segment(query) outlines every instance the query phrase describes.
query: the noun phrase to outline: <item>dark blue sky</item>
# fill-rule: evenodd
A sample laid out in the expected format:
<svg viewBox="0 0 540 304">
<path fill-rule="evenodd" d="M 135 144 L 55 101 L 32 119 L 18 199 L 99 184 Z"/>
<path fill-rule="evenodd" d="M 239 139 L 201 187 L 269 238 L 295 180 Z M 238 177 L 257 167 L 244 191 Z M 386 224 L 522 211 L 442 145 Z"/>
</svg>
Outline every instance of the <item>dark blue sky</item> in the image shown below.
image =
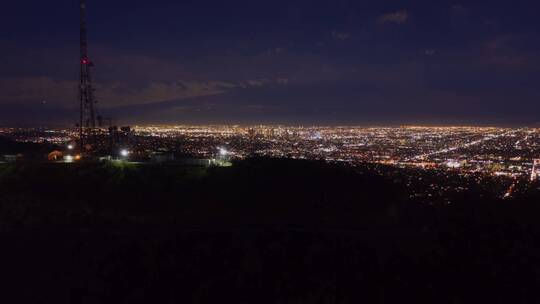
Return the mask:
<svg viewBox="0 0 540 304">
<path fill-rule="evenodd" d="M 126 123 L 269 123 L 308 124 L 387 124 L 416 123 L 513 124 L 536 125 L 540 122 L 540 20 L 537 15 L 540 7 L 535 1 L 361 1 L 343 0 L 233 1 L 88 0 L 90 55 L 96 65 L 95 73 L 101 112 Z M 76 121 L 78 62 L 78 0 L 43 1 L 29 0 L 4 3 L 0 15 L 0 72 L 0 125 L 37 123 L 56 124 Z"/>
</svg>

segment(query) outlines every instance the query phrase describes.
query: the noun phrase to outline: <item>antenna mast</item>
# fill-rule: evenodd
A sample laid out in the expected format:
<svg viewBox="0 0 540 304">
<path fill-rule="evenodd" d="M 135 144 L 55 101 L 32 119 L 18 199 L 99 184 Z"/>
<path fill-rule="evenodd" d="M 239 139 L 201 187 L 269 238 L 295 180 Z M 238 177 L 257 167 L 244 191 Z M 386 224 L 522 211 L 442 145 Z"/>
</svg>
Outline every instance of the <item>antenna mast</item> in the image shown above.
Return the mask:
<svg viewBox="0 0 540 304">
<path fill-rule="evenodd" d="M 96 103 L 91 75 L 91 68 L 93 64 L 88 57 L 87 25 L 86 24 L 86 0 L 80 0 L 80 77 L 79 92 L 80 110 L 79 125 L 80 151 L 83 152 L 88 147 L 91 149 L 94 143 L 96 128 Z"/>
</svg>

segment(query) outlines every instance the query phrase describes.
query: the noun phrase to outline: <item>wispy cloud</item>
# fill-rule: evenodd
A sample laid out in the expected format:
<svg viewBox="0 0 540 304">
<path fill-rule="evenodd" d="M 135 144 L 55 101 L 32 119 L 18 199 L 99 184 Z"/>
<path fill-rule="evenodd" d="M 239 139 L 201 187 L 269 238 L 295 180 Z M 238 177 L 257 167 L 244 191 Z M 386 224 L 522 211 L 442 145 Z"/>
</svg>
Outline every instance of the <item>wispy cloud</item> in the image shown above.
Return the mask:
<svg viewBox="0 0 540 304">
<path fill-rule="evenodd" d="M 110 101 L 111 106 L 140 104 L 155 103 L 173 100 L 180 100 L 189 98 L 209 96 L 222 94 L 234 89 L 238 89 L 255 88 L 270 85 L 287 85 L 288 79 L 252 79 L 238 82 L 218 81 L 208 81 L 204 82 L 196 81 L 183 81 L 163 82 L 159 83 L 155 82 L 151 83 L 144 87 L 134 89 L 122 84 L 116 84 L 112 86 L 106 86 L 97 91 L 103 99 Z"/>
<path fill-rule="evenodd" d="M 481 62 L 491 65 L 508 68 L 537 68 L 538 57 L 536 52 L 522 50 L 513 46 L 514 45 L 518 45 L 529 38 L 517 35 L 506 35 L 501 35 L 494 37 L 483 43 L 482 48 L 482 58 Z"/>
<path fill-rule="evenodd" d="M 434 56 L 436 54 L 436 50 L 434 49 L 426 49 L 424 52 L 425 55 L 428 56 Z"/>
<path fill-rule="evenodd" d="M 334 39 L 344 41 L 350 38 L 351 34 L 347 32 L 332 31 L 332 33 L 331 34 Z"/>
<path fill-rule="evenodd" d="M 283 47 L 274 47 L 276 48 L 271 48 L 265 51 L 262 55 L 277 55 L 282 53 L 286 51 L 287 50 Z"/>
<path fill-rule="evenodd" d="M 125 82 L 117 82 L 105 84 L 97 84 L 96 97 L 103 108 L 126 105 L 155 103 L 172 100 L 178 100 L 190 98 L 216 95 L 221 94 L 233 89 L 254 88 L 269 85 L 287 85 L 288 79 L 283 78 L 276 79 L 252 79 L 234 82 L 224 81 L 202 81 L 180 80 L 165 82 L 151 82 L 144 85 L 133 86 Z M 0 89 L 3 93 L 0 98 L 0 102 L 14 104 L 31 104 L 48 103 L 52 106 L 71 107 L 77 107 L 77 81 L 71 80 L 59 80 L 48 77 L 13 77 L 0 79 Z"/>
<path fill-rule="evenodd" d="M 387 24 L 391 23 L 401 25 L 399 24 L 403 24 L 407 22 L 409 18 L 409 14 L 407 10 L 401 10 L 399 11 L 393 12 L 381 15 L 378 19 L 377 22 L 379 24 Z"/>
<path fill-rule="evenodd" d="M 60 80 L 49 77 L 9 77 L 0 79 L 0 90 L 2 93 L 0 97 L 0 102 L 13 104 L 50 103 L 58 105 L 63 105 L 71 100 L 75 103 L 77 96 L 77 82 L 70 80 Z"/>
</svg>

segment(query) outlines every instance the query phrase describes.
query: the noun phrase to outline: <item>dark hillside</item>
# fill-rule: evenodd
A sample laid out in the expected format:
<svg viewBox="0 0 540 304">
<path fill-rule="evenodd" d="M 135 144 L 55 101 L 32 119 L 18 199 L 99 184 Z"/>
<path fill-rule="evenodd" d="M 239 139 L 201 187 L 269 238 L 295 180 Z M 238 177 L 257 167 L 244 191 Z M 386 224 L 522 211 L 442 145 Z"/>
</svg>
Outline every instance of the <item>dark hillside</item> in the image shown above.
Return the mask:
<svg viewBox="0 0 540 304">
<path fill-rule="evenodd" d="M 121 163 L 39 164 L 6 164 L 0 171 L 0 186 L 5 189 L 0 196 L 4 203 L 24 210 L 17 216 L 8 213 L 3 217 L 6 223 L 20 222 L 30 225 L 39 223 L 84 225 L 102 221 L 128 221 L 136 223 L 172 223 L 180 225 L 221 225 L 234 226 L 255 225 L 316 226 L 323 225 L 339 227 L 388 224 L 398 220 L 400 206 L 404 205 L 404 189 L 382 177 L 361 175 L 347 168 L 314 162 L 281 160 L 249 160 L 229 168 L 215 167 L 208 168 L 173 165 L 137 165 Z"/>
<path fill-rule="evenodd" d="M 259 303 L 389 303 L 408 301 L 431 303 L 516 302 L 537 298 L 540 248 L 540 227 L 536 219 L 539 209 L 532 193 L 510 202 L 486 197 L 472 202 L 470 196 L 480 193 L 474 190 L 449 206 L 420 204 L 409 197 L 410 188 L 376 167 L 352 168 L 309 161 L 254 159 L 237 163 L 230 168 L 145 165 L 114 163 L 47 164 L 31 163 L 4 164 L 0 166 L 0 209 L 1 237 L 0 266 L 6 295 L 23 303 L 207 303 L 224 302 Z"/>
<path fill-rule="evenodd" d="M 0 136 L 0 161 L 2 155 L 10 154 L 13 155 L 20 154 L 24 155 L 26 159 L 40 160 L 41 161 L 46 159 L 47 154 L 58 147 L 53 144 L 41 144 L 21 142 L 14 141 L 6 137 Z"/>
</svg>

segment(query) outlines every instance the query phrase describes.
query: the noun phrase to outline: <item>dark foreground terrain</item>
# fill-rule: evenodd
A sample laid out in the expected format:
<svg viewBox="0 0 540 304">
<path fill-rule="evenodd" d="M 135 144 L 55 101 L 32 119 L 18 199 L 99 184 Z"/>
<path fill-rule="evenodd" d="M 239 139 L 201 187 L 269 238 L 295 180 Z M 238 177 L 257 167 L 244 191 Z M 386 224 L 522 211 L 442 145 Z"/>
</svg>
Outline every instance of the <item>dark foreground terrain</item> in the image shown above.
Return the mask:
<svg viewBox="0 0 540 304">
<path fill-rule="evenodd" d="M 171 165 L 138 165 L 115 163 L 48 164 L 40 163 L 0 164 L 0 271 L 3 303 L 413 303 L 534 303 L 540 300 L 540 210 L 537 192 L 532 191 L 512 200 L 501 200 L 489 194 L 490 187 L 472 188 L 452 198 L 452 204 L 428 204 L 415 201 L 411 184 L 382 168 L 349 168 L 316 162 L 257 159 L 240 162 L 229 168 L 208 168 Z M 437 182 L 453 185 L 454 181 L 425 176 L 425 187 Z M 403 177 L 414 173 L 402 172 Z"/>
</svg>

